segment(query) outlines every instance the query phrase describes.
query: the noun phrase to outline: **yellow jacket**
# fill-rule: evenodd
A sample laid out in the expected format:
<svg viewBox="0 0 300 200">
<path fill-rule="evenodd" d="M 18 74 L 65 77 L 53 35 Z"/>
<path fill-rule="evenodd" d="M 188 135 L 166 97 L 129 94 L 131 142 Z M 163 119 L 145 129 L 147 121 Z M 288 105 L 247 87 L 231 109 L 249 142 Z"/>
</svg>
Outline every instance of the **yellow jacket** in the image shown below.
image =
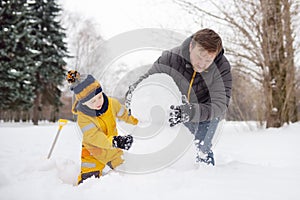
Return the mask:
<svg viewBox="0 0 300 200">
<path fill-rule="evenodd" d="M 91 162 L 98 163 L 97 166 L 101 163 L 101 167 L 96 170 L 102 170 L 103 166 L 109 162 L 111 162 L 112 167 L 114 168 L 123 162 L 121 158 L 122 153 L 123 153 L 121 149 L 115 148 L 112 147 L 112 142 L 113 136 L 117 136 L 118 134 L 116 126 L 116 118 L 117 118 L 131 124 L 136 125 L 138 122 L 138 120 L 132 116 L 128 116 L 128 112 L 124 105 L 121 105 L 118 100 L 114 98 L 108 97 L 108 108 L 106 112 L 100 116 L 96 117 L 92 117 L 85 114 L 77 110 L 78 119 L 77 117 L 77 122 L 82 131 L 83 136 L 82 145 L 82 162 L 88 161 L 89 163 Z M 92 171 L 96 169 L 85 169 L 84 171 L 82 166 L 82 172 Z"/>
</svg>

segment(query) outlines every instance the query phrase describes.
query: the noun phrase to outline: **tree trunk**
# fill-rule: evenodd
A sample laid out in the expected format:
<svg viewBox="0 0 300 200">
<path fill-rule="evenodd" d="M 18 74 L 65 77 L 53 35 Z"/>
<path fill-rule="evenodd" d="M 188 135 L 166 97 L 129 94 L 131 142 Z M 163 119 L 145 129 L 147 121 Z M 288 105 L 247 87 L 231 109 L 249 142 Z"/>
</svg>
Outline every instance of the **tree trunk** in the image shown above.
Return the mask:
<svg viewBox="0 0 300 200">
<path fill-rule="evenodd" d="M 286 67 L 284 64 L 284 51 L 283 34 L 281 10 L 281 4 L 280 0 L 261 0 L 262 11 L 263 15 L 263 45 L 264 65 L 265 69 L 264 72 L 264 88 L 267 95 L 267 127 L 281 127 L 284 122 L 282 119 L 282 115 L 286 94 Z"/>
<path fill-rule="evenodd" d="M 21 118 L 22 122 L 27 122 L 28 120 L 28 111 L 23 111 L 21 115 L 22 120 Z"/>
<path fill-rule="evenodd" d="M 38 125 L 40 111 L 41 109 L 40 110 L 40 105 L 41 95 L 39 90 L 37 90 L 36 93 L 36 97 L 34 101 L 33 110 L 33 116 L 32 120 L 34 125 Z"/>
<path fill-rule="evenodd" d="M 293 32 L 291 26 L 291 12 L 290 10 L 291 6 L 291 2 L 288 0 L 282 0 L 283 5 L 283 9 L 284 33 L 286 41 L 285 45 L 286 53 L 286 57 L 285 62 L 287 70 L 286 82 L 287 92 L 285 104 L 286 111 L 284 114 L 285 121 L 289 122 L 294 122 L 298 121 L 297 105 L 296 96 L 296 81 L 295 77 L 296 73 L 295 71 L 294 54 L 295 52 L 293 46 L 294 39 L 292 38 Z"/>
</svg>

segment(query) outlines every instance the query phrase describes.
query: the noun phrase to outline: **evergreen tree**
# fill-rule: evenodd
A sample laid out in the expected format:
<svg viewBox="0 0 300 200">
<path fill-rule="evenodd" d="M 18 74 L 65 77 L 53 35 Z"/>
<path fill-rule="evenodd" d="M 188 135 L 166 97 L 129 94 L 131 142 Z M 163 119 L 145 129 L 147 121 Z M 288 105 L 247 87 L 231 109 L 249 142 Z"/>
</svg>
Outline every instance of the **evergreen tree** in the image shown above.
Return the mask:
<svg viewBox="0 0 300 200">
<path fill-rule="evenodd" d="M 33 47 L 33 58 L 36 62 L 34 79 L 35 91 L 34 109 L 33 120 L 34 124 L 38 124 L 39 112 L 45 104 L 53 105 L 56 111 L 58 111 L 59 106 L 62 105 L 60 98 L 60 91 L 58 87 L 62 82 L 65 75 L 65 71 L 63 67 L 66 64 L 63 58 L 67 56 L 67 48 L 64 39 L 66 36 L 57 18 L 60 13 L 61 9 L 58 5 L 55 0 L 32 1 L 34 0 L 28 2 L 28 9 L 31 14 L 30 25 L 30 35 L 33 39 L 34 42 Z"/>
<path fill-rule="evenodd" d="M 11 111 L 18 111 L 19 115 L 23 111 L 28 111 L 32 105 L 34 94 L 33 92 L 34 88 L 30 79 L 33 74 L 33 67 L 34 63 L 31 56 L 31 53 L 28 47 L 30 42 L 27 26 L 28 24 L 28 13 L 26 9 L 26 0 L 1 0 L 0 7 L 0 103 L 0 108 L 1 112 L 10 110 Z"/>
</svg>

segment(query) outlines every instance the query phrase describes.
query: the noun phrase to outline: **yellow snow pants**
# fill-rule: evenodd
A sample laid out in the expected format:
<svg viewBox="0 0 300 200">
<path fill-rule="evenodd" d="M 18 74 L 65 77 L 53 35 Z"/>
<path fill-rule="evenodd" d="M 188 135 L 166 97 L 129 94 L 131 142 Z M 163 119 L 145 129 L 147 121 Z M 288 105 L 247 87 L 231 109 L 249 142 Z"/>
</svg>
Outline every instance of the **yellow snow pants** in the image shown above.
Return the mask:
<svg viewBox="0 0 300 200">
<path fill-rule="evenodd" d="M 114 148 L 116 149 L 104 149 L 96 148 L 87 150 L 85 147 L 82 147 L 81 162 L 81 171 L 79 176 L 78 177 L 78 184 L 82 183 L 85 179 L 89 178 L 94 176 L 94 177 L 98 178 L 102 175 L 102 171 L 106 164 L 107 165 L 113 169 L 122 164 L 124 160 L 122 159 L 123 151 L 120 149 Z"/>
</svg>

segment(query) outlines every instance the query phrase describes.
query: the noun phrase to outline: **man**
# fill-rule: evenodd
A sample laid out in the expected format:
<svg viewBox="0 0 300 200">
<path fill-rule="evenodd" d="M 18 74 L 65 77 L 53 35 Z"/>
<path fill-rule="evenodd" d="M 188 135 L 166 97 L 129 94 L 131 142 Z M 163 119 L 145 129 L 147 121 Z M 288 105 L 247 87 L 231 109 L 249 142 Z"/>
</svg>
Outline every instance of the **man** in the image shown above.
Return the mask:
<svg viewBox="0 0 300 200">
<path fill-rule="evenodd" d="M 169 122 L 171 127 L 179 123 L 183 123 L 195 136 L 195 143 L 197 150 L 196 163 L 203 162 L 207 164 L 215 165 L 214 156 L 211 149 L 212 145 L 212 140 L 220 119 L 224 117 L 231 96 L 232 78 L 230 64 L 224 55 L 224 50 L 222 46 L 222 41 L 219 35 L 210 29 L 202 29 L 187 39 L 179 46 L 167 51 L 164 51 L 147 73 L 140 77 L 138 81 L 131 85 L 126 95 L 126 105 L 129 106 L 131 100 L 132 92 L 141 81 L 151 75 L 157 73 L 165 73 L 171 76 L 181 92 L 183 96 L 181 105 L 176 106 L 172 105 Z"/>
</svg>

